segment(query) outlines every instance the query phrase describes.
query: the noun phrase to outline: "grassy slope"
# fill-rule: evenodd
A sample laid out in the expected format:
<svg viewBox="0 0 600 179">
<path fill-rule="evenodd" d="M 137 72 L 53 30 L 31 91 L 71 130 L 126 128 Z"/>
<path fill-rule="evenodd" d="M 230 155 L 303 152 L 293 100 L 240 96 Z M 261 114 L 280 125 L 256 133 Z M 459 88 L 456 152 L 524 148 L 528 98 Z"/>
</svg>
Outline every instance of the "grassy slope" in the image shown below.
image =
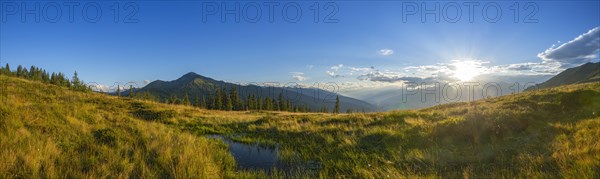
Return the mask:
<svg viewBox="0 0 600 179">
<path fill-rule="evenodd" d="M 0 178 L 11 177 L 33 178 L 46 177 L 93 178 L 109 176 L 122 177 L 138 177 L 143 178 L 172 176 L 176 177 L 189 176 L 203 176 L 207 177 L 222 176 L 229 166 L 233 164 L 233 159 L 222 146 L 208 140 L 175 130 L 162 124 L 139 120 L 129 115 L 130 101 L 99 94 L 74 92 L 61 87 L 0 76 L 1 89 L 0 106 Z"/>
<path fill-rule="evenodd" d="M 198 136 L 213 133 L 229 135 L 235 140 L 246 142 L 259 142 L 266 145 L 281 143 L 280 157 L 290 162 L 319 161 L 317 176 L 403 177 L 412 176 L 450 177 L 515 177 L 550 176 L 598 178 L 600 173 L 600 83 L 573 85 L 466 103 L 449 104 L 421 110 L 360 114 L 303 114 L 268 112 L 231 112 L 202 110 L 186 107 L 123 99 L 97 94 L 72 92 L 59 87 L 0 76 L 0 162 L 0 176 L 18 176 L 27 177 L 48 176 L 52 177 L 147 176 L 161 177 L 168 176 L 237 177 L 261 174 L 253 172 L 235 172 L 233 159 L 222 143 Z"/>
</svg>

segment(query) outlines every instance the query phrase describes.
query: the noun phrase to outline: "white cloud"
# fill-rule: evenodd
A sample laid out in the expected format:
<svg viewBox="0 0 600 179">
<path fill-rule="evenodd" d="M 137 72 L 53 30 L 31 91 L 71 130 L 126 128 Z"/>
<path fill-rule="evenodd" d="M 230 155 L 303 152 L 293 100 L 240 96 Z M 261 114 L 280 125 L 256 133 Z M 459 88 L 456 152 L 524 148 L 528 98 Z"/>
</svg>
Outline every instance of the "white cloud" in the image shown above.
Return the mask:
<svg viewBox="0 0 600 179">
<path fill-rule="evenodd" d="M 91 91 L 102 92 L 108 92 L 110 91 L 110 87 L 106 85 L 99 84 L 92 82 L 93 83 L 88 83 L 87 86 L 88 86 L 93 90 Z"/>
<path fill-rule="evenodd" d="M 149 84 L 150 82 L 150 80 L 144 80 L 143 83 L 145 85 Z"/>
<path fill-rule="evenodd" d="M 292 78 L 298 81 L 304 81 L 308 79 L 309 78 L 305 77 L 303 72 L 289 72 L 292 74 Z"/>
<path fill-rule="evenodd" d="M 306 77 L 299 75 L 295 75 L 291 76 L 296 80 L 299 81 L 303 81 L 307 80 L 307 77 Z"/>
<path fill-rule="evenodd" d="M 329 76 L 333 78 L 344 77 L 344 76 L 339 74 L 338 71 L 339 71 L 345 66 L 342 64 L 337 64 L 339 65 L 335 65 L 329 68 L 332 70 L 327 70 L 325 73 Z"/>
<path fill-rule="evenodd" d="M 543 52 L 539 53 L 537 56 L 547 62 L 560 62 L 563 66 L 568 67 L 576 66 L 584 63 L 589 62 L 597 58 L 600 51 L 600 27 L 596 27 L 568 42 L 564 43 L 557 47 L 553 45 L 549 48 Z"/>
<path fill-rule="evenodd" d="M 330 69 L 337 71 L 342 68 L 343 68 L 344 65 L 342 64 L 338 64 L 340 65 L 332 66 Z"/>
<path fill-rule="evenodd" d="M 434 65 L 408 66 L 397 70 L 389 71 L 380 71 L 375 69 L 367 70 L 367 68 L 351 68 L 349 69 L 363 73 L 356 78 L 359 80 L 366 81 L 392 83 L 401 82 L 408 82 L 419 83 L 423 82 L 427 83 L 438 82 L 442 83 L 458 81 L 461 77 L 463 71 L 473 71 L 469 78 L 473 77 L 476 80 L 482 78 L 476 78 L 485 76 L 487 77 L 494 76 L 498 77 L 503 76 L 507 77 L 526 76 L 536 76 L 540 77 L 550 75 L 554 75 L 564 70 L 560 63 L 554 62 L 533 62 L 497 65 L 489 65 L 490 62 L 478 60 L 471 60 L 467 61 L 453 61 L 450 63 L 439 63 Z"/>
<path fill-rule="evenodd" d="M 369 72 L 374 70 L 374 67 L 368 68 L 361 68 L 353 67 L 349 67 L 351 73 L 358 72 Z"/>
<path fill-rule="evenodd" d="M 385 56 L 389 56 L 393 54 L 395 52 L 391 49 L 383 48 L 385 49 L 380 49 L 378 52 L 379 55 Z"/>
<path fill-rule="evenodd" d="M 533 62 L 519 63 L 502 65 L 492 66 L 486 70 L 488 74 L 492 73 L 498 75 L 554 75 L 564 70 L 559 62 L 547 61 L 536 63 Z"/>
<path fill-rule="evenodd" d="M 343 76 L 338 74 L 334 71 L 329 71 L 329 70 L 325 72 L 327 75 L 333 78 L 343 77 Z"/>
</svg>

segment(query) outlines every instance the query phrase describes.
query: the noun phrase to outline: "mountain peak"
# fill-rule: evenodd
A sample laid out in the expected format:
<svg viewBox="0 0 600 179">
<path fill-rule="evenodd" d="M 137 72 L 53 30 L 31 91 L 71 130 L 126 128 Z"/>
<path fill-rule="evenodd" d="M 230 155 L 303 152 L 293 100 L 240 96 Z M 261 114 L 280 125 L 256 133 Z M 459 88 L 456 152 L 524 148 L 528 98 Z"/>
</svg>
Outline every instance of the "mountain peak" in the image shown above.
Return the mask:
<svg viewBox="0 0 600 179">
<path fill-rule="evenodd" d="M 175 81 L 191 81 L 197 78 L 204 78 L 204 77 L 194 72 L 189 72 L 182 76 L 178 79 Z"/>
<path fill-rule="evenodd" d="M 189 72 L 184 75 L 181 77 L 200 77 L 202 76 L 194 72 Z"/>
</svg>

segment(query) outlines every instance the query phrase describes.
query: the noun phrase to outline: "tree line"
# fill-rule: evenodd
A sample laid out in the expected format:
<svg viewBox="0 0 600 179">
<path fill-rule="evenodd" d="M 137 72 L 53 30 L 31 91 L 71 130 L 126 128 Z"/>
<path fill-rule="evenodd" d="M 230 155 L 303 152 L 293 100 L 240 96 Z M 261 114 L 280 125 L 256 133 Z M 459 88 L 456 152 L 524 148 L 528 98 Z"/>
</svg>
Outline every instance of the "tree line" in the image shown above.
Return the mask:
<svg viewBox="0 0 600 179">
<path fill-rule="evenodd" d="M 43 83 L 66 87 L 78 91 L 82 91 L 87 92 L 91 91 L 91 88 L 85 85 L 83 81 L 79 79 L 77 72 L 76 71 L 70 80 L 64 73 L 60 72 L 57 73 L 53 72 L 51 73 L 43 69 L 32 65 L 29 69 L 20 65 L 13 71 L 8 63 L 4 67 L 0 67 L 0 74 L 8 76 L 21 78 L 30 80 L 43 82 Z"/>
<path fill-rule="evenodd" d="M 214 92 L 208 94 L 196 95 L 192 98 L 187 92 L 181 97 L 173 95 L 165 99 L 160 99 L 152 95 L 149 91 L 135 92 L 133 86 L 130 86 L 128 97 L 132 98 L 162 102 L 170 104 L 175 104 L 195 106 L 199 108 L 215 110 L 237 111 L 254 110 L 281 111 L 298 112 L 318 112 L 329 113 L 330 111 L 325 104 L 321 109 L 314 110 L 305 105 L 293 105 L 289 99 L 284 97 L 280 92 L 277 98 L 263 97 L 251 94 L 244 97 L 240 96 L 236 86 L 231 87 L 229 91 L 225 87 L 216 89 Z M 78 91 L 88 92 L 92 91 L 90 87 L 85 85 L 84 81 L 80 80 L 76 71 L 70 80 L 63 72 L 54 73 L 56 72 L 51 73 L 43 69 L 32 65 L 29 69 L 20 65 L 13 71 L 8 63 L 4 67 L 0 67 L 0 74 L 8 76 L 21 78 L 34 81 L 38 81 L 49 84 L 66 87 Z M 331 112 L 336 113 L 340 113 L 340 106 L 339 97 L 337 95 L 334 108 Z M 117 87 L 116 95 L 121 98 L 121 86 Z M 350 109 L 347 113 L 353 112 Z"/>
<path fill-rule="evenodd" d="M 202 94 L 191 96 L 187 93 L 182 96 L 171 95 L 171 96 L 158 101 L 170 104 L 174 104 L 187 105 L 205 109 L 217 110 L 234 111 L 259 110 L 274 111 L 305 112 L 314 112 L 311 108 L 306 105 L 295 105 L 280 92 L 277 98 L 263 97 L 253 94 L 249 94 L 244 97 L 240 95 L 236 86 L 232 86 L 229 91 L 226 87 L 218 88 L 213 92 L 209 92 L 208 94 Z M 129 97 L 136 98 L 156 98 L 150 95 L 148 91 L 138 92 L 138 94 L 134 94 L 134 90 L 130 86 Z M 339 97 L 337 97 L 333 113 L 339 113 L 340 104 L 339 103 Z M 326 105 L 316 112 L 329 112 Z M 121 96 L 120 92 L 116 95 Z"/>
</svg>

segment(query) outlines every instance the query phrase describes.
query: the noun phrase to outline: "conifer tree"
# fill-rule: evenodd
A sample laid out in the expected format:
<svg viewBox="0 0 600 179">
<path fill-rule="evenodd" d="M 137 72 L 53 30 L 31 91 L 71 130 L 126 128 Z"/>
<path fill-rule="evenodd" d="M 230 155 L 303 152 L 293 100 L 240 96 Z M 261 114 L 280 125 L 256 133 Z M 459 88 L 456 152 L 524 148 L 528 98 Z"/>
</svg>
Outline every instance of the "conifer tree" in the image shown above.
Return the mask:
<svg viewBox="0 0 600 179">
<path fill-rule="evenodd" d="M 257 100 L 257 109 L 260 110 L 264 110 L 263 101 L 262 97 L 258 97 Z"/>
<path fill-rule="evenodd" d="M 271 110 L 279 111 L 280 109 L 278 103 L 276 99 L 272 99 L 272 101 L 273 109 Z"/>
<path fill-rule="evenodd" d="M 225 110 L 229 111 L 233 109 L 233 102 L 231 96 L 229 94 L 225 94 Z"/>
<path fill-rule="evenodd" d="M 37 71 L 36 67 L 32 65 L 31 67 L 30 65 L 30 68 L 29 73 L 27 78 L 33 80 L 39 80 L 35 77 L 37 76 Z"/>
<path fill-rule="evenodd" d="M 134 90 L 132 85 L 130 85 L 129 92 L 129 97 L 132 98 L 133 98 L 135 94 L 134 95 Z"/>
<path fill-rule="evenodd" d="M 278 110 L 285 110 L 284 106 L 284 102 L 283 95 L 282 93 L 279 93 L 278 102 Z"/>
<path fill-rule="evenodd" d="M 239 110 L 241 109 L 240 98 L 238 94 L 237 88 L 234 84 L 231 89 L 230 96 L 230 97 L 232 101 L 232 105 L 234 110 Z"/>
<path fill-rule="evenodd" d="M 10 67 L 8 63 L 6 63 L 5 69 L 3 70 L 5 70 L 7 75 L 11 75 L 12 71 L 11 73 Z"/>
<path fill-rule="evenodd" d="M 118 97 L 121 97 L 121 94 L 120 85 L 118 85 L 117 89 L 117 93 L 116 91 Z"/>
<path fill-rule="evenodd" d="M 203 108 L 208 109 L 207 102 L 207 97 L 205 96 L 203 96 L 201 100 L 201 108 Z"/>
<path fill-rule="evenodd" d="M 215 95 L 213 95 L 209 93 L 208 96 L 210 98 L 209 102 L 210 100 L 210 104 L 209 109 L 216 109 L 216 107 L 215 107 L 217 103 L 216 102 L 216 92 Z"/>
<path fill-rule="evenodd" d="M 143 94 L 142 98 L 146 100 L 152 100 L 150 96 L 150 92 L 147 90 L 143 92 Z"/>
<path fill-rule="evenodd" d="M 76 71 L 75 71 L 74 75 L 72 79 L 72 81 L 70 85 L 71 88 L 78 91 L 88 91 L 90 90 L 89 87 L 86 86 L 83 81 L 78 78 L 78 75 Z M 37 69 L 33 68 L 35 72 Z M 37 73 L 36 71 L 35 73 Z"/>
<path fill-rule="evenodd" d="M 177 96 L 173 95 L 171 97 L 171 104 L 181 104 L 181 101 Z"/>
<path fill-rule="evenodd" d="M 246 98 L 247 98 L 246 101 L 247 110 L 253 110 L 254 108 L 252 100 L 252 95 L 250 94 L 248 94 Z"/>
<path fill-rule="evenodd" d="M 184 95 L 183 99 L 182 100 L 182 104 L 185 105 L 190 105 L 190 101 L 188 93 L 186 92 Z"/>
<path fill-rule="evenodd" d="M 266 97 L 265 100 L 265 109 L 268 110 L 273 110 L 273 106 L 272 101 L 269 97 Z"/>
<path fill-rule="evenodd" d="M 223 93 L 221 89 L 217 89 L 215 100 L 216 102 L 215 109 L 220 109 L 220 110 L 224 109 L 223 106 Z"/>
<path fill-rule="evenodd" d="M 27 78 L 26 79 L 29 77 L 29 73 L 27 69 L 28 68 L 22 68 L 22 72 L 20 73 L 22 73 L 21 77 L 23 78 Z"/>
<path fill-rule="evenodd" d="M 335 105 L 333 112 L 333 113 L 338 114 L 340 109 L 339 96 L 336 96 L 336 100 Z"/>
<path fill-rule="evenodd" d="M 48 74 L 46 70 L 43 70 L 42 75 L 42 81 L 46 83 L 49 83 L 50 81 L 49 75 Z"/>
<path fill-rule="evenodd" d="M 20 65 L 18 65 L 16 75 L 18 77 L 23 77 L 23 67 Z"/>
</svg>

